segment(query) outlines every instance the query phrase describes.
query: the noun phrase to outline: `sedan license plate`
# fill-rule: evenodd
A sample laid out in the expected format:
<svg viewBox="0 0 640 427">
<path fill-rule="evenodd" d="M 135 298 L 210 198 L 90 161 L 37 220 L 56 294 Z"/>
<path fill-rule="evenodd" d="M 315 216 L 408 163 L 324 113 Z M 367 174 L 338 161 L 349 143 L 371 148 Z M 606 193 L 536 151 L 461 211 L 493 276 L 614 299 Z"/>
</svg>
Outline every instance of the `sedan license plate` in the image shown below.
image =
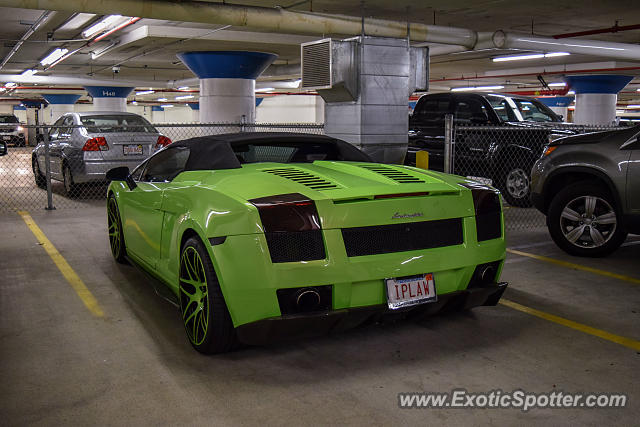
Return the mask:
<svg viewBox="0 0 640 427">
<path fill-rule="evenodd" d="M 432 273 L 429 273 L 416 276 L 402 278 L 386 279 L 388 307 L 394 309 L 430 302 L 437 302 L 437 297 L 434 279 Z"/>
<path fill-rule="evenodd" d="M 3 136 L 3 140 L 7 141 L 10 140 L 11 140 L 11 136 Z"/>
<path fill-rule="evenodd" d="M 140 144 L 126 144 L 128 145 L 123 145 L 123 154 L 126 155 L 142 155 L 143 153 L 143 146 Z"/>
</svg>

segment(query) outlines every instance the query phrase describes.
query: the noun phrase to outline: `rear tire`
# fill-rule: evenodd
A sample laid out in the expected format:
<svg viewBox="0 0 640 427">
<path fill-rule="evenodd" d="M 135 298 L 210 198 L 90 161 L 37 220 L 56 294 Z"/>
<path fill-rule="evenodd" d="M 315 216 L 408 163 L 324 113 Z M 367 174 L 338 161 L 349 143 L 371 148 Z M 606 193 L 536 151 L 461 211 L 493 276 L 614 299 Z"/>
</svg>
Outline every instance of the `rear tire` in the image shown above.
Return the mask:
<svg viewBox="0 0 640 427">
<path fill-rule="evenodd" d="M 180 311 L 187 336 L 193 347 L 198 351 L 205 354 L 225 353 L 235 349 L 238 343 L 236 333 L 227 307 L 219 285 L 215 271 L 206 249 L 200 239 L 196 237 L 191 237 L 186 241 L 181 250 L 179 280 L 179 291 Z"/>
<path fill-rule="evenodd" d="M 32 159 L 32 168 L 34 176 L 36 186 L 42 189 L 46 189 L 46 178 L 41 172 L 37 160 L 34 156 Z"/>
<path fill-rule="evenodd" d="M 547 216 L 547 227 L 552 238 L 559 247 L 571 255 L 587 257 L 601 257 L 611 254 L 622 244 L 628 234 L 623 228 L 622 218 L 620 210 L 616 205 L 608 190 L 592 182 L 579 182 L 563 189 L 554 197 L 550 205 Z"/>
<path fill-rule="evenodd" d="M 79 196 L 79 191 L 78 184 L 75 183 L 68 163 L 64 163 L 63 168 L 63 182 L 66 194 L 68 197 L 75 198 Z"/>
<path fill-rule="evenodd" d="M 126 248 L 120 214 L 116 199 L 114 195 L 110 194 L 107 201 L 108 226 L 109 240 L 111 251 L 114 258 L 118 263 L 126 264 Z"/>
<path fill-rule="evenodd" d="M 498 186 L 504 199 L 512 206 L 519 207 L 531 207 L 532 205 L 530 198 L 531 186 L 530 168 L 524 167 L 512 163 L 507 165 L 498 180 Z"/>
</svg>

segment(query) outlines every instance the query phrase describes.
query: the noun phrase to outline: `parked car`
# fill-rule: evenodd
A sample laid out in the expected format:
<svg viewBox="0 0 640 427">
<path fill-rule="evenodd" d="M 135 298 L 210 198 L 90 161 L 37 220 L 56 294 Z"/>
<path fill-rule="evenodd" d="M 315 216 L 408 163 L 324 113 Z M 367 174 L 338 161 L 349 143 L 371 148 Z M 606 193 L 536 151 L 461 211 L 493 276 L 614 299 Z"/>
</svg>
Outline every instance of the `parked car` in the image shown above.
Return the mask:
<svg viewBox="0 0 640 427">
<path fill-rule="evenodd" d="M 171 293 L 179 308 L 188 338 L 195 349 L 208 354 L 232 350 L 237 342 L 262 345 L 276 337 L 311 335 L 353 327 L 391 312 L 424 314 L 445 308 L 496 305 L 507 285 L 498 281 L 505 253 L 501 204 L 496 190 L 456 176 L 399 165 L 372 164 L 368 156 L 350 144 L 327 136 L 289 133 L 241 133 L 194 138 L 174 143 L 153 155 L 130 173 L 127 167 L 110 170 L 107 208 L 109 237 L 112 254 L 119 263 L 129 259 L 159 280 Z"/>
<path fill-rule="evenodd" d="M 8 154 L 8 147 L 6 142 L 2 141 L 0 141 L 0 156 L 3 156 Z"/>
<path fill-rule="evenodd" d="M 73 196 L 78 194 L 77 186 L 83 183 L 104 181 L 106 172 L 111 169 L 120 166 L 135 167 L 157 150 L 171 143 L 170 139 L 162 135 L 144 118 L 136 114 L 121 112 L 84 112 L 82 113 L 66 113 L 57 120 L 49 132 L 49 151 L 51 171 L 51 178 L 63 182 L 67 194 Z M 46 184 L 44 174 L 45 166 L 45 144 L 43 140 L 34 148 L 32 156 L 32 166 L 36 184 L 43 189 Z"/>
<path fill-rule="evenodd" d="M 9 114 L 0 114 L 0 140 L 18 146 L 25 146 L 25 138 L 24 129 L 15 115 Z"/>
<path fill-rule="evenodd" d="M 628 233 L 640 234 L 640 125 L 625 129 L 579 135 L 563 138 L 555 141 L 547 147 L 542 158 L 535 163 L 532 172 L 532 200 L 536 208 L 546 215 L 549 233 L 557 245 L 568 253 L 577 256 L 605 256 L 617 249 L 625 239 Z"/>
<path fill-rule="evenodd" d="M 444 170 L 444 150 L 445 114 L 452 114 L 456 125 L 491 125 L 495 128 L 456 133 L 455 166 L 454 174 L 490 178 L 510 205 L 529 207 L 530 181 L 529 172 L 533 164 L 540 156 L 550 134 L 569 135 L 575 133 L 565 129 L 553 129 L 562 123 L 562 119 L 546 106 L 535 99 L 491 93 L 438 93 L 424 95 L 419 99 L 409 120 L 409 142 L 405 165 L 415 165 L 417 151 L 424 150 L 429 152 L 429 168 L 440 171 Z M 540 125 L 546 129 L 540 131 Z"/>
</svg>

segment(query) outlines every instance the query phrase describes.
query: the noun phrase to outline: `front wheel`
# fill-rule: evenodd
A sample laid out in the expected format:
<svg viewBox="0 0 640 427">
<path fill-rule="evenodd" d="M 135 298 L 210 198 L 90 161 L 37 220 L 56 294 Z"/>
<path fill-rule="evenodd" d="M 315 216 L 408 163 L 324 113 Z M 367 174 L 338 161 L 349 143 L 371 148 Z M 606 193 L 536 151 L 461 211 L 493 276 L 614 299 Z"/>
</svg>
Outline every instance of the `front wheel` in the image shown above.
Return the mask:
<svg viewBox="0 0 640 427">
<path fill-rule="evenodd" d="M 34 156 L 32 159 L 32 168 L 34 176 L 36 186 L 42 189 L 46 189 L 46 178 L 44 174 L 43 175 L 40 169 L 36 158 Z"/>
<path fill-rule="evenodd" d="M 506 202 L 513 206 L 520 207 L 531 207 L 530 194 L 531 190 L 530 169 L 517 165 L 508 165 L 505 170 L 499 178 L 498 186 Z"/>
<path fill-rule="evenodd" d="M 558 193 L 553 199 L 550 205 L 547 217 L 547 225 L 551 236 L 556 244 L 567 253 L 577 256 L 600 257 L 608 255 L 617 249 L 625 239 L 627 234 L 623 228 L 621 215 L 612 197 L 606 189 L 588 182 L 583 182 L 569 186 Z"/>
<path fill-rule="evenodd" d="M 196 236 L 188 239 L 182 247 L 180 259 L 179 292 L 180 309 L 186 333 L 193 347 L 198 351 L 205 354 L 222 353 L 233 350 L 237 344 L 236 334 L 211 261 L 203 244 Z"/>
</svg>

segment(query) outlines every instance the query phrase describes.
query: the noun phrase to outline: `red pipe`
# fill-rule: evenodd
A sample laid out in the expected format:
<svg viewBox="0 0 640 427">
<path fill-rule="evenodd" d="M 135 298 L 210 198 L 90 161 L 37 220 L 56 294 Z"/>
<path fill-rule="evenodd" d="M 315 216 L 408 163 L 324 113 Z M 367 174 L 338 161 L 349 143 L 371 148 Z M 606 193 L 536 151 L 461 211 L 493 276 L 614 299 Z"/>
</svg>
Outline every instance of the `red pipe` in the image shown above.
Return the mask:
<svg viewBox="0 0 640 427">
<path fill-rule="evenodd" d="M 117 27 L 103 34 L 89 42 L 88 45 L 89 46 L 101 40 L 119 30 L 124 28 L 140 20 L 142 18 L 138 17 L 132 17 L 129 21 L 125 22 Z"/>
<path fill-rule="evenodd" d="M 632 30 L 640 29 L 640 24 L 631 25 L 623 26 L 618 26 L 617 23 L 613 27 L 583 31 L 580 32 L 566 33 L 551 36 L 556 39 L 576 37 L 583 36 L 599 34 L 608 33 L 613 33 Z"/>
</svg>

